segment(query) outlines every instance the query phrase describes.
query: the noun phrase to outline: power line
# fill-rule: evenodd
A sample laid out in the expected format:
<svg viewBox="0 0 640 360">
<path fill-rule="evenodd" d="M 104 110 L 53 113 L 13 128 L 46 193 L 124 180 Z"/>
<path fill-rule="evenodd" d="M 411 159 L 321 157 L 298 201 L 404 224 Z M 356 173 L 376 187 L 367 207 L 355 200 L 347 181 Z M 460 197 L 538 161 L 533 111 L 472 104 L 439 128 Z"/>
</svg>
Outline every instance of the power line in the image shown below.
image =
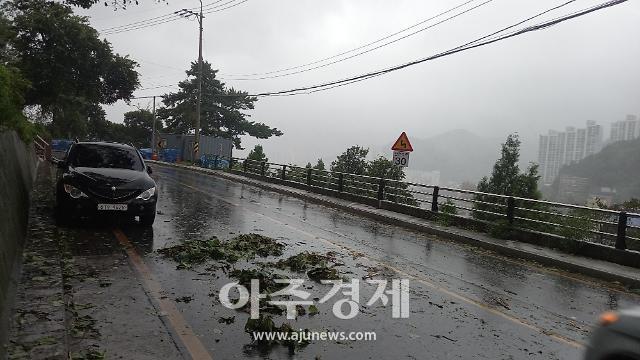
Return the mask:
<svg viewBox="0 0 640 360">
<path fill-rule="evenodd" d="M 453 19 L 477 8 L 485 5 L 494 0 L 487 0 L 482 3 L 427 27 L 423 28 L 399 38 L 376 47 L 353 55 L 330 63 L 303 70 L 285 74 L 251 79 L 247 79 L 229 78 L 230 75 L 224 75 L 218 79 L 228 81 L 247 80 L 258 80 L 274 78 L 292 75 L 313 70 L 324 67 L 362 55 L 380 48 L 386 46 L 434 27 L 445 22 Z M 379 39 L 369 43 L 333 56 L 332 56 L 310 63 L 281 70 L 272 71 L 264 74 L 274 73 L 286 70 L 300 68 L 312 64 L 316 64 L 326 60 L 335 58 L 342 55 L 347 54 L 377 43 L 381 42 L 394 36 L 451 12 L 477 0 L 469 0 L 463 3 L 417 23 Z M 163 65 L 154 63 L 154 65 L 161 66 L 165 66 Z"/>
<path fill-rule="evenodd" d="M 205 11 L 204 14 L 208 14 L 218 12 L 232 8 L 242 4 L 248 1 L 249 0 L 243 0 L 239 2 L 223 8 L 221 8 L 217 10 L 213 10 Z"/>
<path fill-rule="evenodd" d="M 163 88 L 178 87 L 178 85 L 177 84 L 173 84 L 171 85 L 163 85 L 148 87 L 137 89 L 135 90 L 138 91 L 147 90 Z"/>
<path fill-rule="evenodd" d="M 613 0 L 565 15 L 531 26 L 512 31 L 502 35 L 497 35 L 552 11 L 576 1 L 577 0 L 571 0 L 549 9 L 523 20 L 494 32 L 486 35 L 464 44 L 434 55 L 391 67 L 331 82 L 285 90 L 266 92 L 248 95 L 257 97 L 276 96 L 291 96 L 314 93 L 348 85 L 416 65 L 424 62 L 451 55 L 504 40 L 534 31 L 543 30 L 562 22 L 586 15 L 593 12 L 624 3 L 629 0 Z"/>
<path fill-rule="evenodd" d="M 499 36 L 494 36 L 530 20 L 575 1 L 571 0 L 563 4 L 547 10 L 534 16 L 467 43 L 437 54 L 431 56 L 388 68 L 355 76 L 348 78 L 320 84 L 292 89 L 260 93 L 251 96 L 286 96 L 305 94 L 332 89 L 333 88 L 346 85 L 375 77 L 399 70 L 428 61 L 447 56 L 460 52 L 487 45 L 513 37 L 539 30 L 543 30 L 559 23 L 585 15 L 595 11 L 621 4 L 629 0 L 613 0 L 563 16 Z"/>
<path fill-rule="evenodd" d="M 435 19 L 477 0 L 469 0 L 465 2 L 447 10 L 407 27 L 373 41 L 340 53 L 314 61 L 300 65 L 264 72 L 260 73 L 238 74 L 226 74 L 225 76 L 237 77 L 256 76 L 268 75 L 297 69 L 304 67 L 313 65 L 345 55 L 370 46 L 388 39 L 414 28 L 427 22 Z"/>
<path fill-rule="evenodd" d="M 102 29 L 99 31 L 104 32 L 113 31 L 128 27 L 140 25 L 156 20 L 161 20 L 174 17 L 176 15 L 174 11 L 172 13 L 146 19 L 138 21 L 123 25 L 115 26 L 107 28 Z M 211 3 L 204 6 L 211 6 L 220 2 L 225 1 L 226 0 L 217 0 Z M 197 9 L 194 7 L 192 8 L 187 8 L 190 10 Z"/>
<path fill-rule="evenodd" d="M 277 78 L 294 75 L 326 67 L 366 54 L 373 51 L 387 46 L 435 27 L 441 24 L 452 20 L 462 15 L 485 5 L 493 1 L 494 0 L 487 0 L 479 4 L 442 20 L 426 27 L 422 28 L 398 38 L 384 43 L 377 46 L 331 62 L 300 70 L 283 74 L 265 76 L 254 78 L 228 78 L 228 80 L 241 81 L 250 81 Z M 452 8 L 429 19 L 436 18 L 453 10 Z M 365 45 L 344 53 L 343 54 L 349 53 L 368 46 L 369 45 Z M 391 35 L 369 44 L 377 43 L 383 40 L 391 37 L 394 35 Z M 326 59 L 336 58 L 339 55 L 336 55 Z M 224 77 L 229 77 L 234 75 L 225 74 Z M 406 29 L 395 33 L 395 35 L 406 30 Z M 315 61 L 314 63 L 322 62 L 325 60 Z M 295 68 L 303 67 L 306 65 L 296 66 Z M 407 29 L 415 27 L 415 25 L 408 28 Z M 428 21 L 426 20 L 420 23 Z"/>
<path fill-rule="evenodd" d="M 140 21 L 136 23 L 127 24 L 117 27 L 101 30 L 103 35 L 111 35 L 145 28 L 171 22 L 181 19 L 183 18 L 174 12 L 174 13 L 165 15 L 158 17 Z M 213 7 L 203 14 L 208 14 L 223 11 L 232 8 L 248 1 L 249 0 L 244 0 L 236 2 L 238 0 L 231 0 Z M 225 0 L 218 0 L 206 6 L 210 6 Z"/>
</svg>

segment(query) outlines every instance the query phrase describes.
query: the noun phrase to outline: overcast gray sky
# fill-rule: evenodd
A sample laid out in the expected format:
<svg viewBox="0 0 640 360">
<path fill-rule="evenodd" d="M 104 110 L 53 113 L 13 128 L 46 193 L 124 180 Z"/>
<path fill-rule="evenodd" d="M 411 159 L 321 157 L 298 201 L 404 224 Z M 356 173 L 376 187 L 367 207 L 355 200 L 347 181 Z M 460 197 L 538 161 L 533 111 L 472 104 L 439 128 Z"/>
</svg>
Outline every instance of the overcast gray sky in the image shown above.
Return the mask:
<svg viewBox="0 0 640 360">
<path fill-rule="evenodd" d="M 560 129 L 570 125 L 581 126 L 588 120 L 595 120 L 604 125 L 608 135 L 609 124 L 629 114 L 640 114 L 640 1 L 627 2 L 544 30 L 422 64 L 369 80 L 311 95 L 260 98 L 251 119 L 282 129 L 283 137 L 264 140 L 245 139 L 247 149 L 260 142 L 272 161 L 303 164 L 320 156 L 328 160 L 352 144 L 374 147 L 390 143 L 404 130 L 412 138 L 426 138 L 455 129 L 465 129 L 482 136 L 503 137 L 512 132 L 519 132 L 528 148 L 537 146 L 537 136 L 551 128 Z M 261 73 L 307 63 L 351 49 L 409 26 L 460 4 L 465 1 L 377 0 L 251 0 L 230 9 L 207 15 L 204 21 L 204 58 L 225 74 Z M 227 81 L 228 85 L 254 93 L 315 84 L 414 60 L 464 43 L 562 3 L 567 0 L 495 0 L 447 22 L 383 48 L 332 66 L 287 77 L 254 81 Z M 104 36 L 119 54 L 128 54 L 139 63 L 143 88 L 174 84 L 183 79 L 188 63 L 197 59 L 197 22 L 184 19 L 138 30 Z M 167 14 L 185 7 L 197 6 L 200 2 L 189 0 L 170 0 L 165 4 L 142 0 L 140 5 L 117 11 L 100 5 L 79 13 L 91 16 L 91 24 L 99 30 Z M 591 0 L 579 0 L 541 18 L 549 19 L 599 3 Z M 122 123 L 122 114 L 132 108 L 122 102 L 106 108 L 109 120 Z M 137 96 L 164 94 L 172 88 L 137 90 Z M 462 144 L 452 144 L 452 150 L 471 151 Z M 150 106 L 150 101 L 132 101 L 142 107 Z M 475 0 L 463 8 L 481 4 Z M 447 16 L 424 24 L 428 26 Z"/>
</svg>

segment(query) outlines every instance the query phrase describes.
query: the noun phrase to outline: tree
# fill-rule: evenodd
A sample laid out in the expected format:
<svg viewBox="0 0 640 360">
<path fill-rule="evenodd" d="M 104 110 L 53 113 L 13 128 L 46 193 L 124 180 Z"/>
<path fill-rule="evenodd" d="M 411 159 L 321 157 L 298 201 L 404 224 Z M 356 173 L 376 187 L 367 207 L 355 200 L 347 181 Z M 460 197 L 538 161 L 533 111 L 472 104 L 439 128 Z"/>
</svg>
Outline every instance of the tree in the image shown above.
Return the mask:
<svg viewBox="0 0 640 360">
<path fill-rule="evenodd" d="M 126 10 L 128 6 L 133 4 L 138 5 L 140 1 L 136 0 L 106 0 L 103 2 L 104 6 L 111 6 L 114 10 L 121 9 Z M 100 3 L 102 0 L 64 0 L 64 3 L 70 5 L 83 8 L 88 9 L 94 5 Z M 155 0 L 155 2 L 166 2 L 166 0 Z"/>
<path fill-rule="evenodd" d="M 368 155 L 369 149 L 366 149 L 359 146 L 352 146 L 340 155 L 338 156 L 336 160 L 331 163 L 331 172 L 340 172 L 361 175 L 365 173 L 367 168 L 366 156 Z"/>
<path fill-rule="evenodd" d="M 129 141 L 139 148 L 150 147 L 151 137 L 153 129 L 153 114 L 151 111 L 144 109 L 139 109 L 134 111 L 130 111 L 124 114 L 124 126 L 126 127 Z M 156 121 L 156 131 L 162 131 L 163 127 L 162 121 Z"/>
<path fill-rule="evenodd" d="M 251 160 L 259 162 L 268 162 L 268 159 L 265 154 L 261 145 L 255 145 L 254 148 L 249 153 L 247 157 L 248 160 Z"/>
<path fill-rule="evenodd" d="M 317 161 L 316 165 L 313 168 L 317 170 L 324 171 L 325 171 L 325 165 L 322 159 L 320 157 Z"/>
<path fill-rule="evenodd" d="M 403 168 L 398 166 L 394 165 L 392 161 L 380 155 L 378 158 L 368 163 L 366 169 L 366 175 L 374 177 L 396 180 L 400 181 L 405 179 L 405 174 Z"/>
<path fill-rule="evenodd" d="M 368 163 L 366 167 L 366 175 L 376 178 L 380 178 L 392 180 L 396 180 L 398 182 L 387 182 L 387 186 L 385 192 L 385 200 L 416 206 L 418 204 L 411 193 L 408 191 L 409 185 L 403 182 L 406 176 L 402 167 L 397 166 L 390 160 L 380 155 L 379 157 Z M 370 185 L 377 193 L 378 185 L 378 181 L 373 180 Z"/>
<path fill-rule="evenodd" d="M 0 7 L 0 64 L 3 63 L 9 62 L 10 59 L 13 59 L 14 55 L 13 51 L 10 47 L 10 42 L 15 36 L 15 32 L 13 31 L 11 22 L 6 16 Z"/>
<path fill-rule="evenodd" d="M 34 127 L 24 116 L 22 112 L 24 101 L 23 95 L 29 83 L 22 77 L 17 69 L 5 66 L 0 63 L 0 132 L 7 128 L 15 130 L 23 140 L 29 142 L 33 138 L 34 132 Z"/>
<path fill-rule="evenodd" d="M 520 148 L 521 142 L 517 134 L 510 134 L 502 145 L 501 156 L 496 162 L 490 177 L 483 177 L 478 184 L 477 191 L 487 193 L 526 198 L 531 199 L 540 199 L 541 194 L 537 187 L 538 181 L 540 177 L 538 174 L 538 165 L 533 163 L 529 165 L 526 171 L 521 173 L 518 164 L 520 153 Z M 495 205 L 475 203 L 473 216 L 479 219 L 490 220 L 505 219 L 495 215 L 489 214 L 482 211 L 488 211 L 498 213 L 505 213 L 505 210 L 501 206 Z M 489 195 L 476 195 L 474 200 L 505 205 L 501 198 Z M 522 207 L 532 207 L 531 203 L 523 204 L 518 203 L 515 206 Z"/>
<path fill-rule="evenodd" d="M 9 42 L 16 55 L 15 65 L 31 84 L 25 95 L 26 105 L 36 105 L 52 118 L 52 130 L 56 135 L 75 136 L 86 135 L 88 111 L 96 104 L 111 104 L 121 99 L 128 100 L 139 83 L 134 61 L 113 53 L 110 43 L 99 39 L 97 31 L 89 26 L 87 17 L 75 16 L 70 6 L 52 1 L 38 0 L 14 0 L 9 7 L 14 15 L 12 21 L 13 36 Z"/>
<path fill-rule="evenodd" d="M 241 136 L 246 135 L 261 139 L 266 139 L 272 136 L 281 136 L 282 132 L 263 123 L 254 122 L 247 119 L 251 116 L 245 111 L 254 109 L 254 104 L 258 98 L 250 96 L 245 92 L 226 87 L 224 83 L 216 79 L 217 70 L 213 70 L 211 64 L 205 61 L 203 64 L 202 83 L 201 122 L 201 134 L 227 138 L 232 140 L 236 148 L 241 149 Z M 187 79 L 178 84 L 180 91 L 163 95 L 164 106 L 157 111 L 158 117 L 164 120 L 167 127 L 170 131 L 178 133 L 187 133 L 194 129 L 198 83 L 197 79 L 198 69 L 197 62 L 192 62 L 190 69 L 186 71 Z"/>
</svg>

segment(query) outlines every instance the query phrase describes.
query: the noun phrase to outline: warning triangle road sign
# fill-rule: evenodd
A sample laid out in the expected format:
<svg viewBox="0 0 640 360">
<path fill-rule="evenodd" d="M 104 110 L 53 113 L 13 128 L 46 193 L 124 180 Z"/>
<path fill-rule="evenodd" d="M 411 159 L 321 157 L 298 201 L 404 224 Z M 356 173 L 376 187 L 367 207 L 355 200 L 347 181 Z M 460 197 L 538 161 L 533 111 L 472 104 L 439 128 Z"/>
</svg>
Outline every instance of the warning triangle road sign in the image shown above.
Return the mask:
<svg viewBox="0 0 640 360">
<path fill-rule="evenodd" d="M 405 151 L 409 152 L 413 151 L 412 145 L 411 144 L 405 132 L 402 132 L 402 133 L 399 137 L 394 144 L 391 149 L 395 151 Z"/>
</svg>

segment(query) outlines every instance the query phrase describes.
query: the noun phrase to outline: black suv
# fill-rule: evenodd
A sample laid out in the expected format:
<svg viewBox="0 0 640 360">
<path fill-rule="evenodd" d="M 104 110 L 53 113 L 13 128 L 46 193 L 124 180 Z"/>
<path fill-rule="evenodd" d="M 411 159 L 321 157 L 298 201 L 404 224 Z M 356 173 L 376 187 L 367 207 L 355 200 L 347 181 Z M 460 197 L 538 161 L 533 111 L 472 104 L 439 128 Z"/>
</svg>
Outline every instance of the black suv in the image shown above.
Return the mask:
<svg viewBox="0 0 640 360">
<path fill-rule="evenodd" d="M 152 171 L 144 162 L 139 152 L 132 146 L 117 143 L 97 142 L 80 142 L 72 145 L 65 159 L 58 162 L 60 171 L 56 189 L 56 215 L 59 222 L 64 223 L 75 217 L 91 215 L 122 215 L 132 218 L 138 215 L 141 225 L 152 225 L 154 221 L 156 212 L 157 193 L 155 181 L 149 176 Z"/>
</svg>

